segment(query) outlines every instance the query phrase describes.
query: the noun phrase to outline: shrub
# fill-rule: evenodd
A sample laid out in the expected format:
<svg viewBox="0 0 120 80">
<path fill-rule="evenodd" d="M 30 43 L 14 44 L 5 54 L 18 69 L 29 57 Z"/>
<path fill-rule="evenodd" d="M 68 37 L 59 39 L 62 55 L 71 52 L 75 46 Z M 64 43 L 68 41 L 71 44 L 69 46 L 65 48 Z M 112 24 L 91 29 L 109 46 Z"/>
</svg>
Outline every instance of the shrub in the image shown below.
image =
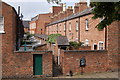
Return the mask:
<svg viewBox="0 0 120 80">
<path fill-rule="evenodd" d="M 60 34 L 50 34 L 48 37 L 47 43 L 48 42 L 54 44 L 56 40 L 57 37 L 62 35 Z"/>
<path fill-rule="evenodd" d="M 79 42 L 71 41 L 70 43 L 69 41 L 70 47 L 79 48 L 80 45 L 81 47 L 81 42 Z"/>
</svg>

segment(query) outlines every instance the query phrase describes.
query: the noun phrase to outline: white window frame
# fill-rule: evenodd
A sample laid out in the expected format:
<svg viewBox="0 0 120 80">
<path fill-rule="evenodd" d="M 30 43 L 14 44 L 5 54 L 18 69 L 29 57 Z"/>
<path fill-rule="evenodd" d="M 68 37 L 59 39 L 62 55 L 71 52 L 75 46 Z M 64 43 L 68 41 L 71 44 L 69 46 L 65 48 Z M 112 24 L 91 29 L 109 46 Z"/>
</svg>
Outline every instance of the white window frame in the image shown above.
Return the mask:
<svg viewBox="0 0 120 80">
<path fill-rule="evenodd" d="M 85 42 L 83 41 L 80 42 L 82 43 L 81 46 L 85 46 Z"/>
<path fill-rule="evenodd" d="M 88 46 L 89 46 L 89 40 L 87 38 L 85 41 L 85 45 Z"/>
<path fill-rule="evenodd" d="M 69 22 L 69 23 L 69 28 L 70 32 L 72 30 L 71 27 L 72 29 L 71 22 Z"/>
<path fill-rule="evenodd" d="M 88 23 L 88 19 L 86 19 L 85 22 L 85 30 L 88 31 L 89 30 Z"/>
<path fill-rule="evenodd" d="M 66 24 L 64 22 L 64 32 L 66 29 Z"/>
<path fill-rule="evenodd" d="M 59 26 L 59 30 L 61 33 L 61 23 Z"/>
<path fill-rule="evenodd" d="M 78 31 L 78 21 L 76 21 L 76 31 Z"/>
<path fill-rule="evenodd" d="M 0 33 L 5 33 L 4 28 L 4 17 L 0 17 L 3 18 L 2 23 L 0 23 L 1 26 L 2 24 L 2 28 L 1 29 L 3 30 L 0 30 Z"/>
<path fill-rule="evenodd" d="M 104 42 L 103 41 L 99 41 L 98 44 L 98 50 L 105 50 L 104 49 Z M 101 48 L 100 43 L 103 43 L 103 46 L 102 47 L 103 49 L 101 49 L 100 48 L 100 46 Z"/>
</svg>

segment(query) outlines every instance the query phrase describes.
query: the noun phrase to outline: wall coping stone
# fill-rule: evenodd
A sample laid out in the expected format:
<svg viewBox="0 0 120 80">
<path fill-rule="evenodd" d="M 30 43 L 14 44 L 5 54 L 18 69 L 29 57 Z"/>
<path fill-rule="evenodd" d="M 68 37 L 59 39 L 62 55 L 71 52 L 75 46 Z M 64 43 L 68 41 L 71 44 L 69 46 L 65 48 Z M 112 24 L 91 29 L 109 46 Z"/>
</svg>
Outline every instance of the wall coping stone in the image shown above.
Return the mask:
<svg viewBox="0 0 120 80">
<path fill-rule="evenodd" d="M 107 52 L 107 50 L 64 50 L 64 52 Z"/>
<path fill-rule="evenodd" d="M 44 51 L 13 51 L 16 53 L 23 53 L 34 52 L 53 52 L 50 50 L 46 50 Z"/>
</svg>

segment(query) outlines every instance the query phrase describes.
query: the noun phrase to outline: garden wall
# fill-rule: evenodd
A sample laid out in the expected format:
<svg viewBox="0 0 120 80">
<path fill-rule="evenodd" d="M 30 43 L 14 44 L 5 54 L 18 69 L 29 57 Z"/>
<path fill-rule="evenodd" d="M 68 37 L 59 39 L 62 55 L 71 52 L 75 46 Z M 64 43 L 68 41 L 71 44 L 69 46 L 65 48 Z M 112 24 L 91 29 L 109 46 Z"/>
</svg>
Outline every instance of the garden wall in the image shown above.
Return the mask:
<svg viewBox="0 0 120 80">
<path fill-rule="evenodd" d="M 41 51 L 25 52 L 20 52 L 18 51 L 13 54 L 9 55 L 9 59 L 7 55 L 6 58 L 4 55 L 3 66 L 3 78 L 29 78 L 34 77 L 33 72 L 33 56 L 34 54 L 38 54 L 42 55 L 42 70 L 43 76 L 49 75 L 51 76 L 53 75 L 52 70 L 53 65 L 52 62 L 53 57 L 52 56 L 52 51 Z"/>
<path fill-rule="evenodd" d="M 86 73 L 99 72 L 103 72 L 107 71 L 108 67 L 108 62 L 107 58 L 108 59 L 107 55 L 107 51 L 95 51 L 89 50 L 85 50 L 83 51 L 61 51 L 60 60 L 61 65 L 62 69 L 63 75 L 69 75 L 69 74 L 71 70 L 73 74 L 80 74 L 82 70 L 82 68 L 80 66 L 80 59 L 83 57 L 85 57 L 86 61 L 86 65 L 83 69 L 83 72 Z"/>
</svg>

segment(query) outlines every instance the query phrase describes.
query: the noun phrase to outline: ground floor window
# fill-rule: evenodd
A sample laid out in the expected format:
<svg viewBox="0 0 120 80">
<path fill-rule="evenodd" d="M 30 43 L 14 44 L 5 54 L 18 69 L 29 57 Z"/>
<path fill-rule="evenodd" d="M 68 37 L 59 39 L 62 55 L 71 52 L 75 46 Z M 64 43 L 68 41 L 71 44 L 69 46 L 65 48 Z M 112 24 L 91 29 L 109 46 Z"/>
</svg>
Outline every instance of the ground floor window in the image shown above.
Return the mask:
<svg viewBox="0 0 120 80">
<path fill-rule="evenodd" d="M 99 41 L 99 50 L 103 50 L 104 49 L 103 46 L 104 42 L 103 41 Z"/>
<path fill-rule="evenodd" d="M 89 46 L 89 40 L 87 38 L 85 41 L 85 45 L 88 46 Z"/>
</svg>

